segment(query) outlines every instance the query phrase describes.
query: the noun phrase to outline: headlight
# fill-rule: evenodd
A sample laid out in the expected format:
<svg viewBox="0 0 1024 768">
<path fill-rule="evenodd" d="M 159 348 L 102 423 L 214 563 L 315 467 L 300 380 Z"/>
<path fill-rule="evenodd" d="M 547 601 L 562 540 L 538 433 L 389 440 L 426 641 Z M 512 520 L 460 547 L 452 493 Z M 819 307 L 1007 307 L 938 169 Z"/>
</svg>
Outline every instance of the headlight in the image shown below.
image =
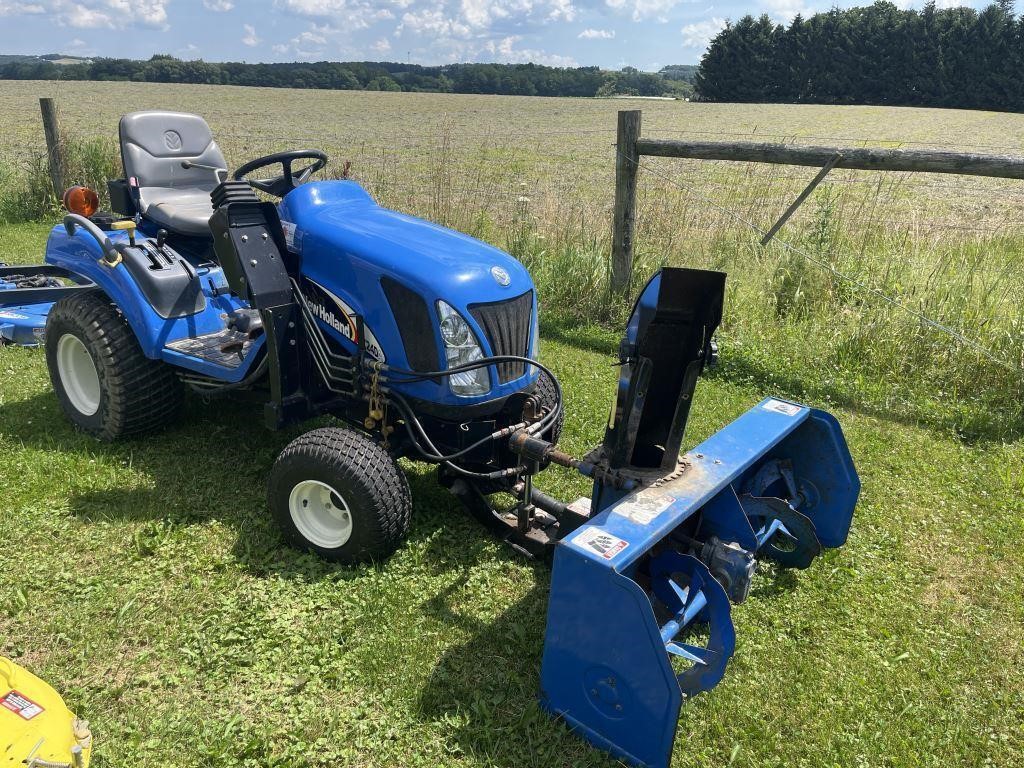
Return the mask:
<svg viewBox="0 0 1024 768">
<path fill-rule="evenodd" d="M 456 310 L 442 300 L 437 305 L 440 321 L 440 330 L 445 349 L 448 369 L 455 368 L 482 359 L 484 355 L 478 340 L 466 321 Z M 479 368 L 455 374 L 448 377 L 451 389 L 455 395 L 467 396 L 484 394 L 490 391 L 490 380 L 487 367 L 483 366 Z"/>
</svg>

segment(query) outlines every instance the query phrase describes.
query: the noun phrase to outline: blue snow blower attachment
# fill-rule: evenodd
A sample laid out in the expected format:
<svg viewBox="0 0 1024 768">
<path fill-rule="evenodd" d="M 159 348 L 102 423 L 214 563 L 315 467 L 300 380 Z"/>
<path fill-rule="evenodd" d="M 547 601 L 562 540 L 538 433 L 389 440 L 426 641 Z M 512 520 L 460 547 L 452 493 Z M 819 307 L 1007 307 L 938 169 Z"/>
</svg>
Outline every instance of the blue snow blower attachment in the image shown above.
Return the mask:
<svg viewBox="0 0 1024 768">
<path fill-rule="evenodd" d="M 590 517 L 556 546 L 541 675 L 543 706 L 592 743 L 637 766 L 669 766 L 680 708 L 685 699 L 715 686 L 722 678 L 736 642 L 729 606 L 746 598 L 758 559 L 774 560 L 780 567 L 806 568 L 823 547 L 838 547 L 846 541 L 860 484 L 838 423 L 824 412 L 778 399 L 767 399 L 679 458 L 679 450 L 699 372 L 716 354 L 711 339 L 721 317 L 724 274 L 667 268 L 653 278 L 637 303 L 620 350 L 622 366 L 617 398 L 603 445 L 584 460 L 569 463 L 595 479 Z"/>
</svg>

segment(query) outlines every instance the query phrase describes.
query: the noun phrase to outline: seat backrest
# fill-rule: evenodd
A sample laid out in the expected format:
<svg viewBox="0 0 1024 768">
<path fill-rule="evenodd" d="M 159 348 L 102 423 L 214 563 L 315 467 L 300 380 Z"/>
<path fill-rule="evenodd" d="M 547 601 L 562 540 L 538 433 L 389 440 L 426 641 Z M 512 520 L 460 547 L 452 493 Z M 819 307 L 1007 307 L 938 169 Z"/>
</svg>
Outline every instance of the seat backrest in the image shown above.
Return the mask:
<svg viewBox="0 0 1024 768">
<path fill-rule="evenodd" d="M 186 160 L 219 168 L 227 168 L 225 158 L 214 140 L 210 128 L 202 117 L 194 114 L 163 111 L 143 111 L 125 115 L 120 119 L 119 130 L 121 152 L 126 178 L 136 177 L 139 187 L 198 188 L 212 191 L 219 181 L 216 173 L 207 169 L 182 167 L 182 162 Z"/>
</svg>

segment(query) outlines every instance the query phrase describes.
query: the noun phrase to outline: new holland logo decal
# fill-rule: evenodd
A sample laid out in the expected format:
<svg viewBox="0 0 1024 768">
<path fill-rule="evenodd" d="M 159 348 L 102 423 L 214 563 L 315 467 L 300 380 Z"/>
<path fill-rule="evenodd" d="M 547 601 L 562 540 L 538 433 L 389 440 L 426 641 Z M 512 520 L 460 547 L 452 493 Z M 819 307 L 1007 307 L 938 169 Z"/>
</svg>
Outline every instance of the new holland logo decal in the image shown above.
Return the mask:
<svg viewBox="0 0 1024 768">
<path fill-rule="evenodd" d="M 302 284 L 302 292 L 312 312 L 318 319 L 355 344 L 359 343 L 357 321 L 357 313 L 344 301 L 328 289 L 307 277 Z M 368 355 L 381 362 L 386 362 L 386 358 L 374 334 L 364 322 L 364 344 Z"/>
</svg>

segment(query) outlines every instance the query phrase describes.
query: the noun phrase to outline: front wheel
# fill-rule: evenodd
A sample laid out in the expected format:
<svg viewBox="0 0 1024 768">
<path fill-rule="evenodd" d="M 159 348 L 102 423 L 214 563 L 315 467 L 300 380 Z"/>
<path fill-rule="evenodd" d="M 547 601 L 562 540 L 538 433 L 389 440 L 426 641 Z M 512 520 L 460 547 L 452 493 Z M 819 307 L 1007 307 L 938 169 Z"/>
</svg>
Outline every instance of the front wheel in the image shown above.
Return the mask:
<svg viewBox="0 0 1024 768">
<path fill-rule="evenodd" d="M 288 543 L 315 552 L 329 560 L 349 564 L 381 559 L 393 553 L 408 533 L 412 510 L 411 493 L 405 476 L 394 460 L 382 447 L 367 436 L 350 429 L 334 427 L 314 430 L 298 437 L 283 450 L 272 468 L 268 485 L 268 504 Z"/>
</svg>

